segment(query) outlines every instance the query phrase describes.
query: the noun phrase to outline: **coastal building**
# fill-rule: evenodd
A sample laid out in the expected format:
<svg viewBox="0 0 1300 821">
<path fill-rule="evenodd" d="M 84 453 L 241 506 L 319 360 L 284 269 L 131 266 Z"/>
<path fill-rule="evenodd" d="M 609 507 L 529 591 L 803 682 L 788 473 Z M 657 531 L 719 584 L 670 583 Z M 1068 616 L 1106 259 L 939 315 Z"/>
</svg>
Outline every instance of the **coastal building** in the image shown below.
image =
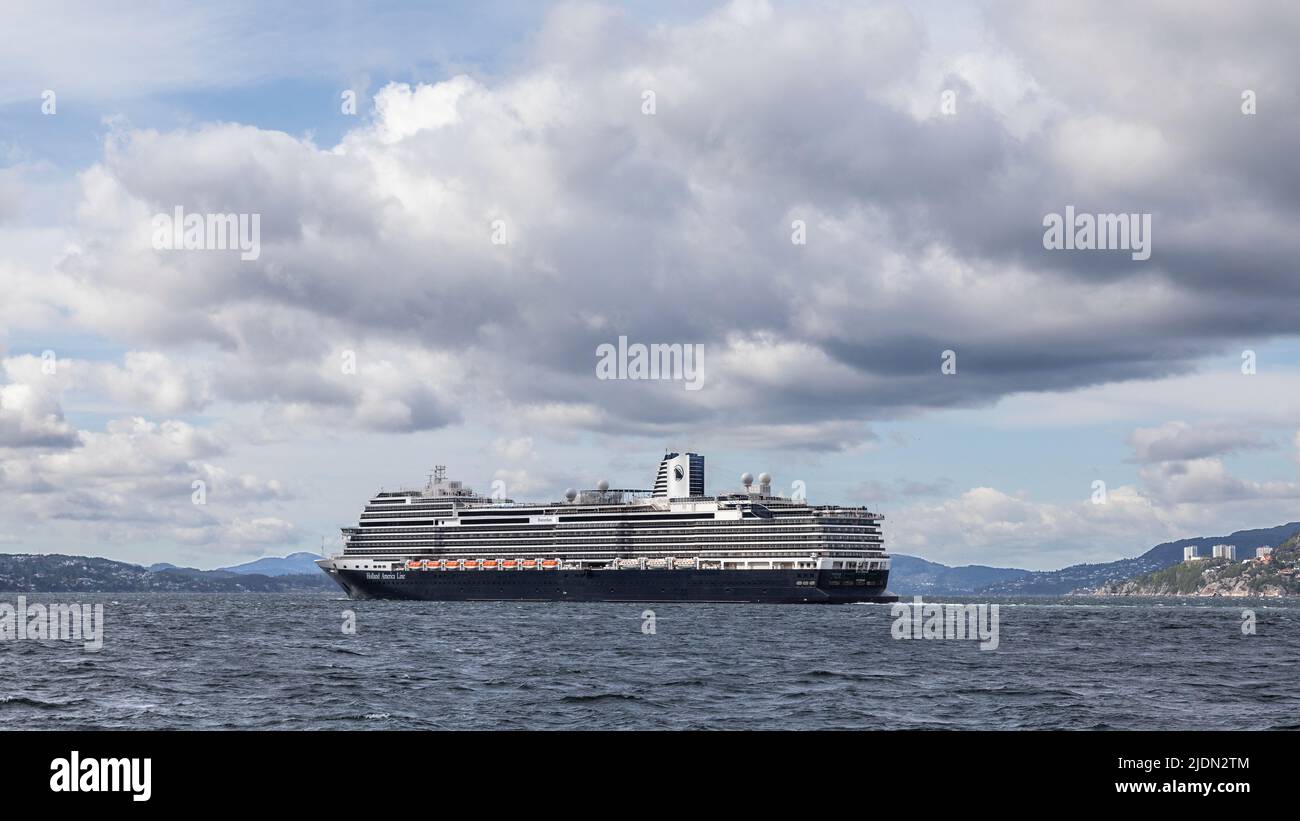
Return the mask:
<svg viewBox="0 0 1300 821">
<path fill-rule="evenodd" d="M 1200 548 L 1196 545 L 1184 546 L 1184 562 L 1188 562 L 1201 560 L 1203 558 L 1200 554 Z"/>
<path fill-rule="evenodd" d="M 1212 546 L 1212 558 L 1225 558 L 1231 560 L 1236 560 L 1236 546 L 1229 544 L 1220 544 Z"/>
<path fill-rule="evenodd" d="M 1256 559 L 1264 559 L 1270 556 L 1274 548 L 1267 546 L 1266 546 L 1256 548 Z"/>
</svg>

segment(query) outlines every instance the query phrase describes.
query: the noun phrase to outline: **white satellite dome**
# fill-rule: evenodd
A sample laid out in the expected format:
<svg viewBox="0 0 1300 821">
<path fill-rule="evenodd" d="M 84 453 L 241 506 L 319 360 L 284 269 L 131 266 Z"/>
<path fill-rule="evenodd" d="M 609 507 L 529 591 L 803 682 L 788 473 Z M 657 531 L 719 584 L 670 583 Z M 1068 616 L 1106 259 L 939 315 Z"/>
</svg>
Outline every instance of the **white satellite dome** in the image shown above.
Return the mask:
<svg viewBox="0 0 1300 821">
<path fill-rule="evenodd" d="M 772 478 L 770 474 L 765 472 L 759 474 L 758 480 L 761 485 L 770 485 Z"/>
<path fill-rule="evenodd" d="M 740 478 L 742 485 L 748 488 L 752 485 L 754 477 L 751 473 L 745 471 Z"/>
<path fill-rule="evenodd" d="M 610 483 L 604 479 L 600 479 L 597 484 L 597 489 L 602 492 L 609 491 Z"/>
<path fill-rule="evenodd" d="M 564 493 L 564 497 L 570 502 L 574 501 L 578 495 L 576 490 L 572 488 L 568 488 Z"/>
</svg>

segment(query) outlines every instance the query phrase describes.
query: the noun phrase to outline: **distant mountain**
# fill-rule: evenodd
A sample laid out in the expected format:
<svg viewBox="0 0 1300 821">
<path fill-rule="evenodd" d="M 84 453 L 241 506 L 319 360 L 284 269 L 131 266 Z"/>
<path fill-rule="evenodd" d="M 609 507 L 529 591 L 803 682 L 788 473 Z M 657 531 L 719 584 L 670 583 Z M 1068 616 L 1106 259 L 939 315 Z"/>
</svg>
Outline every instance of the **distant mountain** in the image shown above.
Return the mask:
<svg viewBox="0 0 1300 821">
<path fill-rule="evenodd" d="M 276 592 L 330 590 L 335 585 L 315 567 L 311 574 L 273 576 L 217 570 L 213 571 L 168 567 L 156 571 L 136 565 L 99 558 L 62 555 L 0 554 L 0 592 L 133 592 L 156 591 L 181 592 Z"/>
<path fill-rule="evenodd" d="M 322 574 L 315 562 L 321 556 L 307 552 L 297 552 L 284 557 L 267 557 L 235 566 L 220 568 L 221 570 L 238 574 L 259 574 L 273 577 L 302 574 Z"/>
<path fill-rule="evenodd" d="M 152 572 L 157 572 L 166 570 L 194 569 L 192 568 L 183 568 L 170 563 L 162 562 L 149 565 L 147 569 Z"/>
<path fill-rule="evenodd" d="M 1191 538 L 1157 545 L 1138 557 L 1106 563 L 1073 565 L 1057 571 L 1032 572 L 1020 577 L 992 583 L 978 591 L 981 595 L 1061 595 L 1077 591 L 1090 591 L 1100 588 L 1110 582 L 1130 579 L 1164 569 L 1183 561 L 1183 547 L 1197 545 L 1207 556 L 1212 545 L 1222 543 L 1236 544 L 1240 556 L 1253 555 L 1255 548 L 1263 546 L 1278 546 L 1300 530 L 1300 521 L 1271 528 L 1239 531 L 1226 536 Z M 894 585 L 891 576 L 890 589 Z"/>
<path fill-rule="evenodd" d="M 1031 574 L 1029 570 L 987 567 L 977 565 L 957 567 L 951 567 L 912 556 L 896 554 L 891 557 L 891 567 L 888 586 L 889 591 L 903 597 L 945 595 L 974 595 L 983 588 L 1001 582 L 1010 582 Z"/>
</svg>

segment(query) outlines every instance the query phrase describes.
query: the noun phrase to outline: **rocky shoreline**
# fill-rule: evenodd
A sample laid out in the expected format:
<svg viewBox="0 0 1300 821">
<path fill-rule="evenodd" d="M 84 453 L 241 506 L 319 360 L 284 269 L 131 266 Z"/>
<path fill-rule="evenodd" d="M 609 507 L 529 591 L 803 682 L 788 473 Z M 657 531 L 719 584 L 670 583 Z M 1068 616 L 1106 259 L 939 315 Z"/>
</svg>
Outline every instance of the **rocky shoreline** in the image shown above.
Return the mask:
<svg viewBox="0 0 1300 821">
<path fill-rule="evenodd" d="M 1258 589 L 1253 589 L 1243 580 L 1236 580 L 1232 583 L 1220 582 L 1212 582 L 1193 592 L 1189 593 L 1170 590 L 1167 586 L 1156 586 L 1139 584 L 1136 580 L 1112 583 L 1095 590 L 1085 591 L 1079 594 L 1102 597 L 1126 596 L 1143 597 L 1207 598 L 1221 597 L 1234 598 L 1264 598 L 1296 596 L 1278 585 L 1265 585 Z"/>
</svg>

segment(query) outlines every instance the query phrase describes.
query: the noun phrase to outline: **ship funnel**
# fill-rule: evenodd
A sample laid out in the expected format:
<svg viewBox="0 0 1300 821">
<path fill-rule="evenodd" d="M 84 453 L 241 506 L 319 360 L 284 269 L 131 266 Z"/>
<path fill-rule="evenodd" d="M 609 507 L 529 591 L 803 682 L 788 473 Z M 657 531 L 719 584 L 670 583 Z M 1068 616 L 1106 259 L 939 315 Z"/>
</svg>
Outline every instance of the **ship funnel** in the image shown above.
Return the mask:
<svg viewBox="0 0 1300 821">
<path fill-rule="evenodd" d="M 704 457 L 694 453 L 678 453 L 672 452 L 665 455 L 660 464 L 653 491 L 653 496 L 671 498 L 699 497 L 704 495 Z"/>
</svg>

